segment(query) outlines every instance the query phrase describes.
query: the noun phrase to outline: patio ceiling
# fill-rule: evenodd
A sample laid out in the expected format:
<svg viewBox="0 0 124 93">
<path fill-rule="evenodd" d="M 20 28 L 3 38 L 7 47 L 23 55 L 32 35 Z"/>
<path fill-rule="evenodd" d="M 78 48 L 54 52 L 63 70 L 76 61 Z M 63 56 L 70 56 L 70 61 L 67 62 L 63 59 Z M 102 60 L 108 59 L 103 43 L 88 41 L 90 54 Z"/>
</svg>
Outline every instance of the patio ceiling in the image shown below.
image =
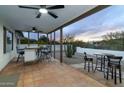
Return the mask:
<svg viewBox="0 0 124 93">
<path fill-rule="evenodd" d="M 35 18 L 38 13 L 38 11 L 36 10 L 31 9 L 27 9 L 19 8 L 18 6 L 14 5 L 1 5 L 0 8 L 0 18 L 1 18 L 10 25 L 13 29 L 18 30 L 26 31 L 31 30 L 31 27 L 37 27 L 38 29 L 39 30 L 45 32 L 43 33 L 48 33 L 52 31 L 66 23 L 72 20 L 73 19 L 74 19 L 90 10 L 96 7 L 96 5 L 65 5 L 65 8 L 64 9 L 60 9 L 52 10 L 50 10 L 59 16 L 57 17 L 59 18 L 55 19 L 49 15 L 47 14 L 42 14 L 41 18 L 37 19 Z M 34 7 L 38 7 L 40 6 L 36 6 Z"/>
</svg>

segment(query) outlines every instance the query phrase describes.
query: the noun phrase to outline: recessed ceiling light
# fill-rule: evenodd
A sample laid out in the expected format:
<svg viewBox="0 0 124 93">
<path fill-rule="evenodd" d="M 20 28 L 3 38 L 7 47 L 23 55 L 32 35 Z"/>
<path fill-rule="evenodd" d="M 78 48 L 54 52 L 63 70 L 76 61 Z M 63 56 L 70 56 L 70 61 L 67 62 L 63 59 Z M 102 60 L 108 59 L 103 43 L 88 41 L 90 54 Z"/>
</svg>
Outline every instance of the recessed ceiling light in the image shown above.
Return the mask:
<svg viewBox="0 0 124 93">
<path fill-rule="evenodd" d="M 38 12 L 43 13 L 48 13 L 48 10 L 44 8 L 42 8 L 38 10 L 40 11 Z"/>
</svg>

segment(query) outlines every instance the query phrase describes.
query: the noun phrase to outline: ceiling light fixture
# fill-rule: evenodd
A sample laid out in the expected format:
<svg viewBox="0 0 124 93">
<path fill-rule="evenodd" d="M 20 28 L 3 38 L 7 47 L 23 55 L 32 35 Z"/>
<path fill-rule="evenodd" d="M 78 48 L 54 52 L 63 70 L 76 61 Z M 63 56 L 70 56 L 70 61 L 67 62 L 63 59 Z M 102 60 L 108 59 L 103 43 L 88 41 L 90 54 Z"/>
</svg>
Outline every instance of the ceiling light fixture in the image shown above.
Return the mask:
<svg viewBox="0 0 124 93">
<path fill-rule="evenodd" d="M 38 12 L 43 13 L 48 13 L 48 10 L 44 8 L 42 8 L 38 10 L 40 11 Z"/>
<path fill-rule="evenodd" d="M 32 30 L 32 32 L 35 32 L 35 30 Z"/>
</svg>

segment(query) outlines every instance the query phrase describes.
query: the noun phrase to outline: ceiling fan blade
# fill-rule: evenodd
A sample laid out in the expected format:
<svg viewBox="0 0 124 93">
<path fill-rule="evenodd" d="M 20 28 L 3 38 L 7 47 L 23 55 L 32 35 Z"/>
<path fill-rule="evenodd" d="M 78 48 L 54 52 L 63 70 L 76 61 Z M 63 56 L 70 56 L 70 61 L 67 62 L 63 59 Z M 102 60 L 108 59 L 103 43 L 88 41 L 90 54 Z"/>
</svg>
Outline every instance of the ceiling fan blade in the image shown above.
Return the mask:
<svg viewBox="0 0 124 93">
<path fill-rule="evenodd" d="M 55 19 L 59 17 L 58 16 L 51 12 L 48 12 L 48 14 L 55 18 Z"/>
<path fill-rule="evenodd" d="M 38 31 L 37 32 L 42 33 L 44 32 L 40 30 L 36 30 Z"/>
<path fill-rule="evenodd" d="M 17 6 L 20 8 L 32 9 L 38 10 L 39 8 L 34 7 L 22 6 Z"/>
<path fill-rule="evenodd" d="M 41 17 L 41 13 L 39 13 L 36 17 L 36 18 L 40 18 Z"/>
<path fill-rule="evenodd" d="M 64 5 L 57 5 L 49 7 L 46 9 L 59 9 L 64 8 Z"/>
<path fill-rule="evenodd" d="M 46 5 L 40 5 L 41 8 L 46 8 Z"/>
</svg>

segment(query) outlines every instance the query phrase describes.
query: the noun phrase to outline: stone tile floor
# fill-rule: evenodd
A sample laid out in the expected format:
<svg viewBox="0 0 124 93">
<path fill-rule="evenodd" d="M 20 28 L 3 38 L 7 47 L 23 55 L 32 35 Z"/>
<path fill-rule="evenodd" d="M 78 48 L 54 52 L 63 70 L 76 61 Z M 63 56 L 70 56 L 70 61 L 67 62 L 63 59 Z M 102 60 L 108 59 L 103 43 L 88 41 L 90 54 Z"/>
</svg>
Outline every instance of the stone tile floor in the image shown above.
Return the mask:
<svg viewBox="0 0 124 93">
<path fill-rule="evenodd" d="M 90 77 L 103 84 L 104 85 L 111 87 L 124 87 L 124 62 L 121 63 L 123 63 L 122 66 L 122 82 L 120 85 L 119 80 L 120 79 L 116 79 L 118 80 L 118 84 L 116 85 L 115 85 L 113 80 L 111 78 L 108 80 L 105 79 L 104 76 L 103 72 L 96 71 L 95 74 L 92 70 L 90 73 L 86 70 L 82 69 L 84 68 L 84 65 L 83 54 L 76 53 L 72 58 L 67 58 L 65 55 L 65 53 L 63 53 L 63 62 L 68 65 L 76 69 L 82 73 L 89 76 Z M 56 52 L 56 58 L 59 59 L 60 55 L 60 53 L 58 52 Z M 94 64 L 94 69 L 96 65 L 95 66 L 95 61 Z"/>
<path fill-rule="evenodd" d="M 87 75 L 72 67 L 63 63 L 62 64 L 57 60 L 53 59 L 52 62 L 47 62 L 49 61 L 45 60 L 42 62 L 35 62 L 31 64 L 25 64 L 25 65 L 21 63 L 11 62 L 6 66 L 4 70 L 0 72 L 0 75 L 7 75 L 19 73 L 20 74 L 17 86 L 20 87 L 33 87 L 31 86 L 38 87 L 70 87 L 99 87 L 103 87 L 106 85 L 102 84 L 94 79 L 93 79 Z"/>
<path fill-rule="evenodd" d="M 73 64 L 69 65 L 71 66 L 78 70 L 84 74 L 89 76 L 90 77 L 103 84 L 110 87 L 124 87 L 124 73 L 122 73 L 122 82 L 120 85 L 119 80 L 118 78 L 117 81 L 117 85 L 114 84 L 114 80 L 110 78 L 112 77 L 109 77 L 109 80 L 106 80 L 104 77 L 104 76 L 103 72 L 97 71 L 94 73 L 94 71 L 92 71 L 88 72 L 88 71 L 83 69 L 84 65 L 85 64 L 81 63 L 79 64 Z M 94 65 L 94 67 L 95 67 L 95 66 Z"/>
</svg>

